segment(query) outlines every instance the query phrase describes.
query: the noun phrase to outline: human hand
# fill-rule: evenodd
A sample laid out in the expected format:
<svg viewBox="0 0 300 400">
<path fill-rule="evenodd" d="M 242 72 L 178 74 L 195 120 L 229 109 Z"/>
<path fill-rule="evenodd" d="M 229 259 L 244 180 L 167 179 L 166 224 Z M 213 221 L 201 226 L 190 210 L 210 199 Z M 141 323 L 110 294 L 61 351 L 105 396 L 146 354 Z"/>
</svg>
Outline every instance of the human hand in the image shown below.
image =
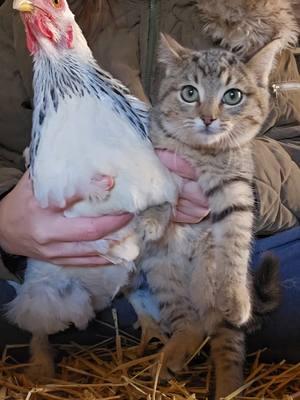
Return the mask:
<svg viewBox="0 0 300 400">
<path fill-rule="evenodd" d="M 88 242 L 100 239 L 118 230 L 128 223 L 132 217 L 129 213 L 115 216 L 107 216 L 88 218 L 84 217 L 78 218 L 64 218 L 64 209 L 50 208 L 44 209 L 39 206 L 33 194 L 32 187 L 28 172 L 26 172 L 15 187 L 0 203 L 0 245 L 7 253 L 24 256 L 50 262 L 58 265 L 85 266 L 91 266 L 104 265 L 109 263 L 95 251 L 91 251 Z M 102 178 L 107 180 L 108 189 L 110 188 L 111 178 Z M 71 199 L 67 206 L 68 208 L 76 199 Z"/>
<path fill-rule="evenodd" d="M 166 150 L 157 149 L 156 152 L 163 164 L 171 171 L 181 177 L 181 184 L 180 193 L 177 205 L 176 210 L 173 216 L 173 221 L 180 223 L 198 223 L 209 214 L 208 202 L 203 193 L 197 181 L 197 177 L 195 171 L 188 162 L 174 153 Z"/>
</svg>

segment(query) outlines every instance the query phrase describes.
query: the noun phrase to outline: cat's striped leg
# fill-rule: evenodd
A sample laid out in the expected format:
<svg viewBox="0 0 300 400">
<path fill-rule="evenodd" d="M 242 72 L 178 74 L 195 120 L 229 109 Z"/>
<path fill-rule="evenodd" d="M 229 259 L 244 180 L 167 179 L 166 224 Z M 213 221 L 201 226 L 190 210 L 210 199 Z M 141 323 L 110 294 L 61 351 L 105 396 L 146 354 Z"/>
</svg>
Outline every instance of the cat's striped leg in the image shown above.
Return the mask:
<svg viewBox="0 0 300 400">
<path fill-rule="evenodd" d="M 216 382 L 215 399 L 218 400 L 232 393 L 243 385 L 244 376 L 243 376 L 245 339 L 244 332 L 238 328 L 225 323 L 219 325 L 215 332 L 211 337 L 211 354 L 215 369 Z"/>
<path fill-rule="evenodd" d="M 180 293 L 179 289 L 176 292 L 170 283 L 169 301 L 160 301 L 161 311 L 161 324 L 163 328 L 171 337 L 162 349 L 163 357 L 163 362 L 161 374 L 162 378 L 166 379 L 171 377 L 170 373 L 176 373 L 182 371 L 189 360 L 195 353 L 202 343 L 205 337 L 204 328 L 197 313 L 191 304 L 191 301 L 187 294 L 181 293 L 181 297 L 175 295 Z M 172 299 L 172 295 L 176 297 Z"/>
<path fill-rule="evenodd" d="M 199 320 L 198 314 L 192 305 L 188 290 L 190 277 L 188 273 L 190 264 L 182 258 L 171 257 L 168 251 L 167 256 L 157 250 L 154 257 L 146 258 L 143 263 L 142 268 L 146 276 L 149 287 L 153 296 L 156 300 L 159 308 L 159 324 L 163 332 L 171 338 L 168 341 L 162 349 L 163 355 L 163 365 L 161 371 L 161 378 L 166 379 L 170 378 L 169 371 L 174 372 L 178 372 L 183 369 L 186 362 L 197 349 L 203 340 L 204 335 L 202 326 Z"/>
<path fill-rule="evenodd" d="M 128 294 L 128 299 L 137 314 L 138 320 L 135 325 L 135 327 L 141 327 L 141 339 L 139 347 L 139 353 L 143 354 L 147 346 L 152 339 L 159 339 L 163 344 L 167 342 L 167 336 L 163 332 L 161 327 L 159 323 L 160 319 L 160 313 L 158 301 L 148 288 L 142 288 L 132 292 Z"/>
</svg>

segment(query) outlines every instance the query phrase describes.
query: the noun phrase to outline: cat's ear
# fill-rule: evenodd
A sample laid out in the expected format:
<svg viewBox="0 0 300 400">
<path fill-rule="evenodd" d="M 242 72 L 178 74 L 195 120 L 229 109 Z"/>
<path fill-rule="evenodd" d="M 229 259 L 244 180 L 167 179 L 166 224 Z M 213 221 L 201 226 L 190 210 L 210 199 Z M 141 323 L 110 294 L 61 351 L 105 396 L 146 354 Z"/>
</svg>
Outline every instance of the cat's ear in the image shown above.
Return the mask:
<svg viewBox="0 0 300 400">
<path fill-rule="evenodd" d="M 178 65 L 182 59 L 182 56 L 187 53 L 187 49 L 183 47 L 174 39 L 170 35 L 160 33 L 160 42 L 158 52 L 158 61 L 166 66 L 166 71 L 169 71 L 172 67 Z"/>
<path fill-rule="evenodd" d="M 277 53 L 281 50 L 281 41 L 278 39 L 276 39 L 271 42 L 258 51 L 247 63 L 248 68 L 252 70 L 255 74 L 257 78 L 259 83 L 265 86 L 268 84 L 270 74 L 273 66 L 274 66 Z"/>
</svg>

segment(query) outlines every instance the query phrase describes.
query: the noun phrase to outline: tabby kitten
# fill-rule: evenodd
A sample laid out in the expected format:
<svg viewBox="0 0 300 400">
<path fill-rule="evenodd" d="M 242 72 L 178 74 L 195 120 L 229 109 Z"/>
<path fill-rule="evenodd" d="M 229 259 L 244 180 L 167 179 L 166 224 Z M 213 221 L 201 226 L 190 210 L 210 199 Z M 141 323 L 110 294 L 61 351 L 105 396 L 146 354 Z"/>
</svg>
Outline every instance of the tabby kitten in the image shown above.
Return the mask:
<svg viewBox="0 0 300 400">
<path fill-rule="evenodd" d="M 249 320 L 251 308 L 248 269 L 252 233 L 254 200 L 252 188 L 253 166 L 251 141 L 262 126 L 269 109 L 268 78 L 279 43 L 274 41 L 265 47 L 245 65 L 234 53 L 222 50 L 193 51 L 182 47 L 170 37 L 162 36 L 160 51 L 160 60 L 165 66 L 165 77 L 162 81 L 158 101 L 153 110 L 151 120 L 151 136 L 155 147 L 166 149 L 177 153 L 189 161 L 198 172 L 199 184 L 207 196 L 211 212 L 209 217 L 199 224 L 191 225 L 169 223 L 167 229 L 162 238 L 147 246 L 139 265 L 146 277 L 151 292 L 159 304 L 160 317 L 156 320 L 164 334 L 170 337 L 163 349 L 164 355 L 163 376 L 168 376 L 168 369 L 175 372 L 182 369 L 186 361 L 196 350 L 206 335 L 210 335 L 212 355 L 216 369 L 216 399 L 226 396 L 242 384 L 243 378 L 244 344 L 244 333 L 237 327 Z M 160 228 L 161 216 L 156 220 L 153 210 L 152 230 Z"/>
</svg>

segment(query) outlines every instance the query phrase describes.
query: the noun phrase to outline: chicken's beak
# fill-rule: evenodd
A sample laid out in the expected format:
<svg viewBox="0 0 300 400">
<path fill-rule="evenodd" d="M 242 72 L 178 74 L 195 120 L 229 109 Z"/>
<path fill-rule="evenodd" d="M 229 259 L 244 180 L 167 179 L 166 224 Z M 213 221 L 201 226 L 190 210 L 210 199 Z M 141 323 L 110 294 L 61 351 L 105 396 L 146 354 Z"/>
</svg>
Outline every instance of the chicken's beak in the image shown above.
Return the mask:
<svg viewBox="0 0 300 400">
<path fill-rule="evenodd" d="M 13 4 L 13 8 L 21 12 L 29 12 L 29 13 L 33 12 L 34 8 L 34 6 L 32 2 L 28 0 L 14 0 Z"/>
</svg>

